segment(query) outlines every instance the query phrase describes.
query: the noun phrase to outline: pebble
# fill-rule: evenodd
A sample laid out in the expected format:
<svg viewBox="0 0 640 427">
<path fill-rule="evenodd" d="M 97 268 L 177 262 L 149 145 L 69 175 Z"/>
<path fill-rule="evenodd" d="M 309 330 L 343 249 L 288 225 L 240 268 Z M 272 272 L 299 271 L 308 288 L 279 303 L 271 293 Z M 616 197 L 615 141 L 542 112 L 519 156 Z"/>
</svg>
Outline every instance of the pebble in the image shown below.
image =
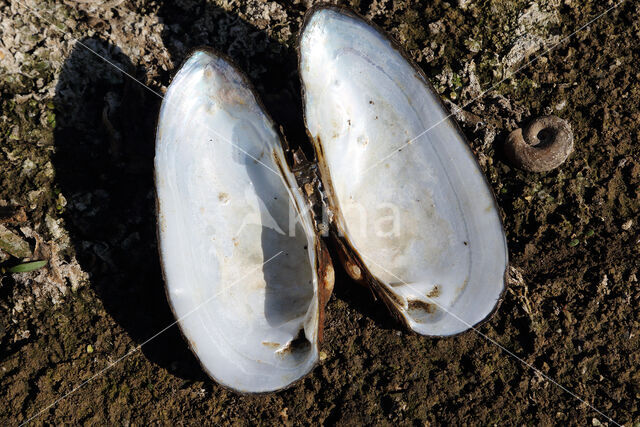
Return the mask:
<svg viewBox="0 0 640 427">
<path fill-rule="evenodd" d="M 26 258 L 31 257 L 32 253 L 29 245 L 26 241 L 16 234 L 2 225 L 0 225 L 0 249 L 1 249 L 17 258 Z"/>
</svg>

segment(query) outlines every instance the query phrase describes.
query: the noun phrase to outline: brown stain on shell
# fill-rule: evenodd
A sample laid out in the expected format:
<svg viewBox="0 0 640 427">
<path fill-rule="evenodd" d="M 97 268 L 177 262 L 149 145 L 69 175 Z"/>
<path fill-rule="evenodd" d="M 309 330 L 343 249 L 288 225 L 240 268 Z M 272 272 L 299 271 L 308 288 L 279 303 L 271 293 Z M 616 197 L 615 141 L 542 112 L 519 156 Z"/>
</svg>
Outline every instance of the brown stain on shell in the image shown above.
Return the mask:
<svg viewBox="0 0 640 427">
<path fill-rule="evenodd" d="M 289 354 L 299 352 L 307 352 L 311 344 L 307 339 L 303 327 L 295 337 L 280 350 L 276 352 L 280 357 L 284 357 Z"/>
<path fill-rule="evenodd" d="M 436 310 L 436 306 L 433 304 L 428 303 L 418 300 L 409 300 L 408 303 L 408 311 L 423 311 L 430 314 L 434 313 Z"/>
<path fill-rule="evenodd" d="M 228 194 L 224 192 L 220 192 L 218 195 L 218 200 L 223 203 L 227 203 L 229 200 L 229 196 Z"/>
<path fill-rule="evenodd" d="M 434 298 L 438 297 L 441 293 L 441 290 L 440 285 L 435 285 L 432 290 L 427 293 L 426 296 L 429 298 Z"/>
<path fill-rule="evenodd" d="M 263 345 L 270 348 L 279 348 L 281 344 L 280 343 L 265 341 L 263 341 L 262 344 Z"/>
</svg>

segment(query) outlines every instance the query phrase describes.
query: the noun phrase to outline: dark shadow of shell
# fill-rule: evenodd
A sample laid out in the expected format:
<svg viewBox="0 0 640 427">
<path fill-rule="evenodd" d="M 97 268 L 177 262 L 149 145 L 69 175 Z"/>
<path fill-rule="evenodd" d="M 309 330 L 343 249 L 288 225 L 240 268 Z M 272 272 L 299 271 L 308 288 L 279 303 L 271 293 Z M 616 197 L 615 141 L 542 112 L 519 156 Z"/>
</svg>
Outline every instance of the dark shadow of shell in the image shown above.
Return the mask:
<svg viewBox="0 0 640 427">
<path fill-rule="evenodd" d="M 83 269 L 89 273 L 92 288 L 100 298 L 107 312 L 131 337 L 136 344 L 141 344 L 158 332 L 175 321 L 166 299 L 156 247 L 155 199 L 153 181 L 154 127 L 161 99 L 88 50 L 83 44 L 135 77 L 144 81 L 145 70 L 135 65 L 118 47 L 98 38 L 86 38 L 77 44 L 63 66 L 54 100 L 56 115 L 54 167 L 58 186 L 68 201 L 64 216 L 78 259 Z M 167 330 L 142 347 L 143 354 L 150 360 L 186 380 L 207 378 L 183 341 L 177 326 Z"/>
</svg>

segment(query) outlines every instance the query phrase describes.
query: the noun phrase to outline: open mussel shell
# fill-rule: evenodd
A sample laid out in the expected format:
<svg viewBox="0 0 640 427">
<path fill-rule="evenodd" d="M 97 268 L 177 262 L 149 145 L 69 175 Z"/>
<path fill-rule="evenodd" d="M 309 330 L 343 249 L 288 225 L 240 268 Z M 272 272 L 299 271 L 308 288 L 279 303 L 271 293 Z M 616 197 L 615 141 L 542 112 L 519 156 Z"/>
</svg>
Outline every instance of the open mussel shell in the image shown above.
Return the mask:
<svg viewBox="0 0 640 427">
<path fill-rule="evenodd" d="M 307 14 L 299 40 L 299 70 L 302 84 L 305 123 L 315 149 L 317 163 L 309 163 L 300 152 L 292 154 L 246 78 L 225 57 L 208 50 L 197 50 L 186 60 L 171 83 L 162 103 L 157 129 L 155 167 L 159 244 L 169 301 L 184 335 L 207 372 L 218 382 L 240 392 L 262 392 L 282 389 L 308 373 L 317 361 L 324 323 L 324 308 L 333 287 L 333 267 L 320 235 L 327 229 L 324 219 L 328 218 L 331 238 L 350 277 L 371 287 L 394 316 L 416 332 L 427 335 L 452 335 L 466 330 L 486 318 L 500 302 L 507 263 L 507 246 L 495 199 L 464 138 L 420 70 L 375 26 L 344 8 L 326 6 L 313 9 Z"/>
<path fill-rule="evenodd" d="M 487 317 L 498 304 L 505 286 L 504 277 L 507 265 L 507 244 L 494 197 L 464 137 L 443 106 L 424 75 L 391 40 L 373 25 L 346 9 L 325 5 L 307 14 L 299 41 L 299 69 L 303 90 L 305 123 L 315 148 L 333 224 L 333 232 L 347 271 L 353 278 L 369 285 L 396 316 L 415 332 L 427 335 L 451 335 L 467 330 Z"/>
<path fill-rule="evenodd" d="M 218 382 L 240 392 L 265 392 L 285 387 L 309 372 L 318 359 L 318 347 L 322 332 L 323 308 L 333 283 L 333 272 L 328 254 L 317 236 L 304 199 L 287 164 L 282 139 L 247 80 L 227 59 L 211 51 L 200 50 L 193 53 L 182 66 L 170 85 L 161 106 L 156 137 L 155 173 L 158 207 L 159 245 L 169 302 L 184 334 L 205 370 Z"/>
</svg>

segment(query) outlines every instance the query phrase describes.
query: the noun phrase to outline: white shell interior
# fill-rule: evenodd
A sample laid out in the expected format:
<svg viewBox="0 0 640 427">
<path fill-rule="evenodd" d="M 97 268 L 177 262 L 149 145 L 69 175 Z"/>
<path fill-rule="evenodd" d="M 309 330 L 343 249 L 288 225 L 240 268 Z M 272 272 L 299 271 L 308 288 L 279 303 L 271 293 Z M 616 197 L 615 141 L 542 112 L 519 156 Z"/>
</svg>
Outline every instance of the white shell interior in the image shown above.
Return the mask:
<svg viewBox="0 0 640 427">
<path fill-rule="evenodd" d="M 413 330 L 425 335 L 448 335 L 462 332 L 487 317 L 497 304 L 504 287 L 504 275 L 507 264 L 507 245 L 493 196 L 473 155 L 454 123 L 446 118 L 447 113 L 420 73 L 393 47 L 389 40 L 361 19 L 337 10 L 329 8 L 317 10 L 309 19 L 302 34 L 300 49 L 306 125 L 316 144 L 321 146 L 320 165 L 324 177 L 332 182 L 334 202 L 339 206 L 338 225 L 369 270 L 399 301 L 398 308 Z M 425 134 L 409 145 L 405 144 L 426 130 Z"/>
<path fill-rule="evenodd" d="M 297 213 L 304 202 L 285 160 L 279 137 L 270 118 L 266 116 L 244 77 L 225 60 L 205 51 L 198 51 L 189 58 L 174 78 L 164 98 L 158 123 L 155 164 L 158 205 L 160 247 L 169 299 L 183 332 L 206 370 L 220 383 L 243 392 L 262 392 L 282 388 L 306 374 L 317 360 L 318 302 L 314 235 L 310 215 Z"/>
</svg>

